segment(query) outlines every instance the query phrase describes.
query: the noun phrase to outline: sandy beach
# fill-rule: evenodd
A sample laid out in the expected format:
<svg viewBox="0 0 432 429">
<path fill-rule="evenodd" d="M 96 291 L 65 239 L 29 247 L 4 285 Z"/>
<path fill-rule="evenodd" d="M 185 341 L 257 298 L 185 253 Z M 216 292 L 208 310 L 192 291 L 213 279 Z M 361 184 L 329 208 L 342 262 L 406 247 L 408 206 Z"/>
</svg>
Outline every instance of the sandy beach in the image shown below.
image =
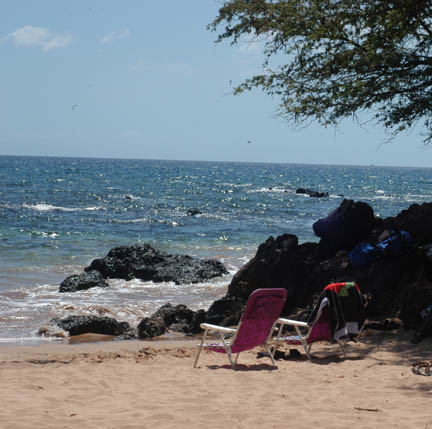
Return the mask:
<svg viewBox="0 0 432 429">
<path fill-rule="evenodd" d="M 240 354 L 238 369 L 233 372 L 225 355 L 203 352 L 197 369 L 192 368 L 197 344 L 196 340 L 146 341 L 126 341 L 34 346 L 1 346 L 0 351 L 0 394 L 2 401 L 0 412 L 0 428 L 218 428 L 223 427 L 246 428 L 257 426 L 264 428 L 432 428 L 432 377 L 412 373 L 411 364 L 417 360 L 431 360 L 432 341 L 429 337 L 416 346 L 409 343 L 409 333 L 402 331 L 387 332 L 366 332 L 360 343 L 349 343 L 347 359 L 341 357 L 338 346 L 319 344 L 313 346 L 314 362 L 307 361 L 304 354 L 296 360 L 278 360 L 273 368 L 269 358 L 257 358 L 257 350 Z"/>
</svg>

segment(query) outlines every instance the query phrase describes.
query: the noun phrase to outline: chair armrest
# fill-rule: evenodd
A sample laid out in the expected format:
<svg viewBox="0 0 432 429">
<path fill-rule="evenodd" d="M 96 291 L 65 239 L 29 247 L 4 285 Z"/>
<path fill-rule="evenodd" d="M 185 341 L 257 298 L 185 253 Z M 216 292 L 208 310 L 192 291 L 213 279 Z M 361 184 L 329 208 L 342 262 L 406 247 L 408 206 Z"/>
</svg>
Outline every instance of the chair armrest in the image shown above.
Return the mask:
<svg viewBox="0 0 432 429">
<path fill-rule="evenodd" d="M 278 318 L 277 323 L 284 325 L 286 324 L 289 325 L 301 327 L 309 327 L 309 326 L 306 322 L 298 321 L 290 319 Z"/>
<path fill-rule="evenodd" d="M 200 326 L 202 329 L 209 330 L 213 330 L 229 334 L 233 334 L 237 332 L 237 330 L 235 329 L 210 324 L 206 323 L 201 323 Z"/>
</svg>

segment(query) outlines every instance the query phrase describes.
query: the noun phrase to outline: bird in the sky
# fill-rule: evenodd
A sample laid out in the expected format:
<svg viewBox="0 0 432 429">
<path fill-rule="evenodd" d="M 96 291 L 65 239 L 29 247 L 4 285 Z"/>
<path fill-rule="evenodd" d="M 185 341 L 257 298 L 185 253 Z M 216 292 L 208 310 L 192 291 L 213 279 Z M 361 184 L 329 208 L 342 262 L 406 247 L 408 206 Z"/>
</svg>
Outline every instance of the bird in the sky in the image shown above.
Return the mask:
<svg viewBox="0 0 432 429">
<path fill-rule="evenodd" d="M 72 110 L 75 110 L 78 106 L 79 105 L 75 104 L 72 106 Z"/>
</svg>

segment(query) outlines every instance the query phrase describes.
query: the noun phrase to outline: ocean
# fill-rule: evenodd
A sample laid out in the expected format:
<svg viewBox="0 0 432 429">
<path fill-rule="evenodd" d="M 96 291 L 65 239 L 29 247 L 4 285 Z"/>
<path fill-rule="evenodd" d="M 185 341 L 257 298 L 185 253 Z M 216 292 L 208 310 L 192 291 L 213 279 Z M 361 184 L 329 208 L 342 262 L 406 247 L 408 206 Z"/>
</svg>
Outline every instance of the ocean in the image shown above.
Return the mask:
<svg viewBox="0 0 432 429">
<path fill-rule="evenodd" d="M 269 237 L 289 233 L 297 235 L 300 242 L 318 241 L 312 230 L 313 223 L 339 206 L 343 198 L 366 202 L 371 205 L 377 217 L 394 216 L 412 204 L 432 201 L 432 169 L 419 168 L 211 162 L 0 156 L 0 344 L 35 343 L 56 340 L 38 337 L 37 330 L 52 318 L 75 314 L 91 314 L 108 316 L 137 325 L 142 318 L 150 315 L 165 303 L 184 304 L 192 309 L 207 308 L 214 300 L 223 296 L 234 273 L 255 254 L 257 247 Z M 74 293 L 58 293 L 59 285 L 68 275 L 80 273 L 93 259 L 105 256 L 112 247 L 145 242 L 162 251 L 206 258 L 217 258 L 227 266 L 230 274 L 205 283 L 180 285 L 139 281 L 109 280 L 110 288 L 95 288 Z M 329 193 L 329 197 L 313 198 L 295 191 L 301 187 Z M 201 213 L 190 217 L 188 210 L 197 210 Z"/>
</svg>

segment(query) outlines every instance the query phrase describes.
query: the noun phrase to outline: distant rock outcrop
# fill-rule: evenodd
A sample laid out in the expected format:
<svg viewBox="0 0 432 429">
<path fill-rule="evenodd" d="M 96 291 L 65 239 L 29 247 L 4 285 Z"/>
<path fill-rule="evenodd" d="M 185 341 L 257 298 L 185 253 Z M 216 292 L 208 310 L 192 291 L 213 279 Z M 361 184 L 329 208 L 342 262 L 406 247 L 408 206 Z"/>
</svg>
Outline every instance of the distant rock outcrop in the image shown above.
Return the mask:
<svg viewBox="0 0 432 429">
<path fill-rule="evenodd" d="M 315 191 L 310 189 L 304 188 L 298 188 L 296 191 L 296 193 L 301 194 L 306 194 L 312 197 L 319 198 L 326 197 L 330 196 L 328 192 L 323 192 Z"/>
<path fill-rule="evenodd" d="M 187 215 L 190 216 L 194 216 L 202 214 L 202 212 L 200 210 L 196 209 L 190 209 L 187 211 Z"/>
</svg>

